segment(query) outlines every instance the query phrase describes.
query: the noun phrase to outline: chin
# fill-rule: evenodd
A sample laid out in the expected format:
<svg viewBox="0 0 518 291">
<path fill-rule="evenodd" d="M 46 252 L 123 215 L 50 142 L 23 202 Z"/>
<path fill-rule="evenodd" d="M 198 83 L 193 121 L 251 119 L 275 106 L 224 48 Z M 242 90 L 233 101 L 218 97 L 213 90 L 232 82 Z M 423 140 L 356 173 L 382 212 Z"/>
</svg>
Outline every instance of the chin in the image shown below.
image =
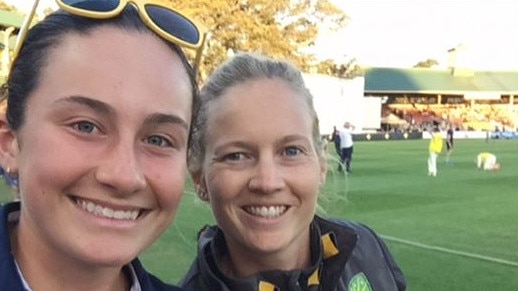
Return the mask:
<svg viewBox="0 0 518 291">
<path fill-rule="evenodd" d="M 113 267 L 115 268 L 124 266 L 128 264 L 136 258 L 136 256 L 120 254 L 121 255 L 113 254 L 113 253 L 109 256 L 103 256 L 105 257 L 98 256 L 93 258 L 89 258 L 92 265 L 107 267 Z"/>
<path fill-rule="evenodd" d="M 282 237 L 277 236 L 279 235 L 269 235 L 261 234 L 254 237 L 248 241 L 248 245 L 250 249 L 259 253 L 264 253 L 264 254 L 276 252 L 284 248 L 288 245 L 288 238 Z"/>
<path fill-rule="evenodd" d="M 136 258 L 140 251 L 134 248 L 128 249 L 123 246 L 119 245 L 113 245 L 119 248 L 107 247 L 98 247 L 93 250 L 89 251 L 84 255 L 85 261 L 88 261 L 90 264 L 95 265 L 107 267 L 120 267 L 128 264 Z"/>
</svg>

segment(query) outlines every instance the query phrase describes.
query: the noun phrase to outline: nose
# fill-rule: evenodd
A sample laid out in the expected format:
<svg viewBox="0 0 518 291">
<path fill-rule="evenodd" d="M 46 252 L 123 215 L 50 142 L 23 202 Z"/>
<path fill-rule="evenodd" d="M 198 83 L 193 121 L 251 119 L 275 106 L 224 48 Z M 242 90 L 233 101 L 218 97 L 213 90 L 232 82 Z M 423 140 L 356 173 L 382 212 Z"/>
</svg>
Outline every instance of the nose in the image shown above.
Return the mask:
<svg viewBox="0 0 518 291">
<path fill-rule="evenodd" d="M 282 189 L 285 185 L 285 181 L 282 172 L 281 166 L 276 163 L 273 157 L 263 158 L 259 159 L 255 167 L 252 177 L 250 178 L 248 186 L 251 191 L 259 192 L 268 194 L 273 193 Z"/>
<path fill-rule="evenodd" d="M 120 144 L 112 148 L 112 150 L 107 152 L 106 157 L 102 160 L 97 168 L 95 175 L 96 180 L 100 183 L 115 190 L 117 193 L 126 194 L 130 194 L 135 193 L 142 189 L 146 186 L 146 181 L 144 173 L 137 157 L 137 154 L 134 145 L 130 143 L 124 145 Z"/>
</svg>

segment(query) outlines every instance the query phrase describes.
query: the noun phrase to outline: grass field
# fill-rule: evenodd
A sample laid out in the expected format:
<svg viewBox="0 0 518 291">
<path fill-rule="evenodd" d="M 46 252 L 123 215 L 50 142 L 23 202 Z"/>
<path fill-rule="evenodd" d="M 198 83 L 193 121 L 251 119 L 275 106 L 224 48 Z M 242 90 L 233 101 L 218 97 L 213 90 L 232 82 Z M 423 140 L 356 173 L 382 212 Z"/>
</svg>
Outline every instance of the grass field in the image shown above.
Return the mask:
<svg viewBox="0 0 518 291">
<path fill-rule="evenodd" d="M 365 142 L 355 142 L 353 174 L 346 177 L 333 171 L 329 172 L 321 204 L 327 216 L 347 218 L 367 224 L 385 237 L 386 241 L 407 277 L 409 290 L 518 290 L 518 140 L 456 140 L 455 151 L 452 156 L 453 164 L 448 166 L 444 161 L 444 154 L 439 157 L 437 177 L 427 177 L 427 140 L 413 141 Z M 196 253 L 195 237 L 199 228 L 206 223 L 214 223 L 209 207 L 195 198 L 189 183 L 173 226 L 141 257 L 147 268 L 165 281 L 175 283 L 187 269 Z M 474 161 L 479 151 L 490 151 L 496 154 L 503 168 L 498 172 L 486 172 L 476 169 Z M 1 200 L 6 201 L 10 197 L 4 189 L 0 195 Z"/>
</svg>

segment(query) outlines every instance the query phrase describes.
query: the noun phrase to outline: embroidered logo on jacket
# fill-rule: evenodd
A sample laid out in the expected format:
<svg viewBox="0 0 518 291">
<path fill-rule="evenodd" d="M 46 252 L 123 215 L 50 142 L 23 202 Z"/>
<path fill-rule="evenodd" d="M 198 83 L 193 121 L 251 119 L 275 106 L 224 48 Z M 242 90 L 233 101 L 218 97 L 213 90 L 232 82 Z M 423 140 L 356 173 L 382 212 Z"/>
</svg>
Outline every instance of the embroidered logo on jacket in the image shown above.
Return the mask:
<svg viewBox="0 0 518 291">
<path fill-rule="evenodd" d="M 353 276 L 353 277 L 349 282 L 348 286 L 348 290 L 353 291 L 372 291 L 371 285 L 370 284 L 363 272 L 359 273 Z"/>
</svg>

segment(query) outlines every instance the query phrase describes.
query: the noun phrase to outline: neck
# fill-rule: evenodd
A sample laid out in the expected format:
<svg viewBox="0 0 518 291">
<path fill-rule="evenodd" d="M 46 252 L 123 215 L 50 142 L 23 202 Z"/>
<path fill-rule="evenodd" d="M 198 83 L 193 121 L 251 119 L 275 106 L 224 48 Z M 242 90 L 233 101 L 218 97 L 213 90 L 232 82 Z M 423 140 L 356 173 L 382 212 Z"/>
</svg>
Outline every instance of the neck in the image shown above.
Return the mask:
<svg viewBox="0 0 518 291">
<path fill-rule="evenodd" d="M 24 278 L 32 290 L 129 290 L 129 285 L 126 278 L 121 268 L 93 266 L 79 262 L 67 257 L 65 253 L 59 250 L 55 250 L 47 246 L 39 237 L 28 231 L 27 226 L 21 222 L 16 226 L 12 227 L 10 233 L 12 252 Z"/>
<path fill-rule="evenodd" d="M 228 253 L 223 259 L 221 266 L 223 272 L 230 277 L 239 278 L 245 278 L 261 272 L 276 270 L 288 271 L 308 268 L 311 264 L 310 243 L 308 232 L 304 239 L 300 238 L 298 242 L 292 242 L 290 246 L 273 252 L 260 252 L 251 250 L 235 244 L 227 243 Z"/>
</svg>

